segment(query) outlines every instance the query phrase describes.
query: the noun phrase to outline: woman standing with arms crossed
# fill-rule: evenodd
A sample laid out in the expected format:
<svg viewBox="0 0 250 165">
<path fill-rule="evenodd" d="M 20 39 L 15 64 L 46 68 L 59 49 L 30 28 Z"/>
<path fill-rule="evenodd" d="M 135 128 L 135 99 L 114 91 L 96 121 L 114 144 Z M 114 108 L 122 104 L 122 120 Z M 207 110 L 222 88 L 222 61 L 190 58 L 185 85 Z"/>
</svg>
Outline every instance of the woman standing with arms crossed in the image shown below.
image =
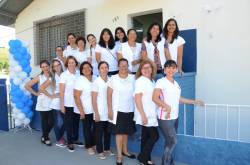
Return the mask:
<svg viewBox="0 0 250 165">
<path fill-rule="evenodd" d="M 152 61 L 148 60 L 144 60 L 140 65 L 140 66 L 137 73 L 136 72 L 135 93 L 135 102 L 136 106 L 135 113 L 135 118 L 136 124 L 138 124 L 142 126 L 141 137 L 141 149 L 140 153 L 137 158 L 142 165 L 150 165 L 154 164 L 151 160 L 151 153 L 153 149 L 154 145 L 158 139 L 159 135 L 157 129 L 158 125 L 157 116 L 156 106 L 154 102 L 152 100 L 153 91 L 155 86 L 154 78 L 156 71 L 156 70 Z"/>
<path fill-rule="evenodd" d="M 76 106 L 74 110 L 76 116 L 77 114 L 78 118 L 78 122 L 81 118 L 83 122 L 83 130 L 85 142 L 85 146 L 88 151 L 89 156 L 90 155 L 94 155 L 95 153 L 95 149 L 94 151 L 95 146 L 94 133 L 94 127 L 93 112 L 91 94 L 92 83 L 94 78 L 93 77 L 92 67 L 90 63 L 86 61 L 80 65 L 80 75 L 76 80 L 74 87 L 74 97 Z"/>
<path fill-rule="evenodd" d="M 106 159 L 107 154 L 108 155 L 115 155 L 110 151 L 110 147 L 111 133 L 109 129 L 108 115 L 107 96 L 107 91 L 108 75 L 107 75 L 109 68 L 108 63 L 104 61 L 101 61 L 98 66 L 99 72 L 99 77 L 93 82 L 92 91 L 92 103 L 94 112 L 95 128 L 95 132 L 96 148 L 98 155 L 99 153 L 98 157 L 101 159 Z"/>
<path fill-rule="evenodd" d="M 141 60 L 141 44 L 136 42 L 137 34 L 135 29 L 129 29 L 127 33 L 128 37 L 128 41 L 124 43 L 122 43 L 120 49 L 119 47 L 118 55 L 118 59 L 124 58 L 128 60 L 129 64 L 129 69 L 130 73 L 135 74 L 139 66 L 139 64 Z"/>
<path fill-rule="evenodd" d="M 148 29 L 146 39 L 143 41 L 142 46 L 142 59 L 147 59 L 147 58 L 153 61 L 157 67 L 157 71 L 156 80 L 162 77 L 163 77 L 163 68 L 164 64 L 167 60 L 171 59 L 168 48 L 168 44 L 166 40 L 162 37 L 161 38 L 162 29 L 159 23 L 152 23 Z"/>
<path fill-rule="evenodd" d="M 158 122 L 161 130 L 165 139 L 165 146 L 164 153 L 162 159 L 162 165 L 169 165 L 173 164 L 172 153 L 177 143 L 177 136 L 176 136 L 178 125 L 179 103 L 188 104 L 200 105 L 204 105 L 203 101 L 187 99 L 183 97 L 181 97 L 181 89 L 179 85 L 174 79 L 174 74 L 175 74 L 177 70 L 177 66 L 176 62 L 172 60 L 168 60 L 164 65 L 164 73 L 167 75 L 156 82 L 156 85 L 153 94 L 153 100 L 158 107 Z"/>
<path fill-rule="evenodd" d="M 107 90 L 108 95 L 107 99 L 108 103 L 108 112 L 109 118 L 113 124 L 112 131 L 115 135 L 117 152 L 117 165 L 122 165 L 122 155 L 126 156 L 132 159 L 135 159 L 135 155 L 129 153 L 127 148 L 128 140 L 128 135 L 132 135 L 135 131 L 135 124 L 133 120 L 134 114 L 134 102 L 133 98 L 134 88 L 134 76 L 128 73 L 128 61 L 123 58 L 118 61 L 119 71 L 117 75 L 112 76 L 108 84 L 108 92 Z"/>
<path fill-rule="evenodd" d="M 51 80 L 51 76 L 50 69 L 49 70 L 50 65 L 48 61 L 46 60 L 44 60 L 40 62 L 40 67 L 42 71 L 40 74 L 25 84 L 25 87 L 29 92 L 37 97 L 36 111 L 40 112 L 41 120 L 42 133 L 41 142 L 47 145 L 47 146 L 51 146 L 52 145 L 50 140 L 49 135 L 50 132 L 53 127 L 54 123 L 53 116 L 53 111 L 49 108 L 52 98 L 56 97 L 53 94 L 52 90 L 52 86 L 48 86 L 47 88 L 42 89 L 40 88 L 43 83 L 49 79 Z M 34 85 L 37 84 L 38 84 L 38 91 L 34 91 L 32 88 L 33 84 Z"/>
<path fill-rule="evenodd" d="M 166 23 L 163 30 L 163 35 L 168 42 L 169 50 L 171 57 L 171 59 L 175 61 L 177 64 L 178 71 L 182 76 L 183 74 L 182 68 L 183 54 L 183 49 L 185 42 L 185 40 L 180 36 L 179 35 L 179 29 L 177 23 L 175 19 L 171 18 Z"/>
<path fill-rule="evenodd" d="M 68 151 L 70 152 L 74 152 L 74 144 L 76 144 L 80 146 L 83 146 L 83 144 L 79 142 L 78 141 L 78 131 L 74 131 L 79 128 L 79 120 L 77 115 L 75 115 L 74 110 L 75 103 L 74 102 L 74 97 L 73 92 L 74 88 L 74 84 L 76 80 L 79 75 L 79 73 L 76 69 L 76 68 L 78 64 L 77 60 L 72 56 L 68 56 L 66 61 L 65 66 L 68 69 L 62 73 L 60 77 L 60 82 L 59 86 L 60 92 L 60 102 L 61 112 L 66 115 L 65 116 L 65 126 L 67 135 Z"/>
<path fill-rule="evenodd" d="M 101 33 L 99 43 L 95 50 L 96 52 L 96 59 L 98 63 L 101 61 L 106 61 L 109 65 L 109 72 L 108 74 L 109 76 L 114 75 L 118 73 L 117 60 L 117 53 L 118 49 L 116 45 L 112 34 L 110 30 L 106 28 L 104 28 Z"/>
</svg>

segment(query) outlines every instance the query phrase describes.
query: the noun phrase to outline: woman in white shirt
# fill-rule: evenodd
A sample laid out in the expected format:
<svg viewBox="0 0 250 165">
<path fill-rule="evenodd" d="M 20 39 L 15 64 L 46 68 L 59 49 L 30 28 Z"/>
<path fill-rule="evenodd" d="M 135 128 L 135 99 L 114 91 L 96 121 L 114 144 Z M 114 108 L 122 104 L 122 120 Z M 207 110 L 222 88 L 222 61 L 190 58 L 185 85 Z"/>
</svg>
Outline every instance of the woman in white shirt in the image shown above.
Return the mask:
<svg viewBox="0 0 250 165">
<path fill-rule="evenodd" d="M 165 139 L 165 146 L 164 153 L 162 159 L 162 164 L 171 164 L 173 161 L 172 157 L 172 153 L 177 143 L 177 139 L 176 135 L 178 126 L 179 103 L 187 104 L 204 105 L 203 101 L 187 99 L 183 97 L 181 97 L 181 89 L 177 82 L 174 79 L 174 74 L 176 73 L 177 69 L 177 64 L 176 62 L 172 60 L 168 60 L 164 65 L 164 72 L 166 76 L 158 80 L 156 83 L 155 89 L 153 95 L 153 100 L 158 107 L 158 122 L 161 130 Z"/>
<path fill-rule="evenodd" d="M 60 147 L 65 147 L 65 140 L 63 136 L 65 131 L 64 120 L 64 115 L 60 110 L 60 103 L 59 90 L 59 86 L 60 76 L 63 71 L 61 61 L 58 59 L 53 59 L 51 63 L 51 71 L 52 77 L 43 83 L 40 87 L 41 90 L 45 90 L 47 87 L 52 86 L 53 90 L 53 95 L 55 96 L 52 100 L 50 105 L 50 109 L 52 109 L 54 118 L 54 130 L 57 142 L 56 145 Z"/>
<path fill-rule="evenodd" d="M 108 74 L 109 76 L 114 75 L 118 73 L 117 58 L 117 53 L 118 49 L 115 43 L 112 33 L 109 29 L 105 28 L 101 31 L 99 43 L 97 46 L 95 50 L 96 54 L 96 59 L 98 63 L 101 61 L 106 61 L 109 65 L 109 72 Z"/>
<path fill-rule="evenodd" d="M 51 142 L 49 136 L 49 134 L 54 124 L 53 115 L 53 111 L 49 108 L 52 99 L 54 96 L 52 91 L 52 87 L 50 86 L 44 89 L 40 89 L 40 87 L 43 83 L 49 79 L 51 79 L 51 74 L 49 69 L 50 65 L 48 61 L 46 60 L 44 60 L 40 62 L 40 67 L 42 71 L 40 74 L 25 84 L 25 88 L 32 94 L 36 96 L 37 96 L 36 111 L 40 112 L 41 120 L 42 133 L 41 142 L 49 146 L 51 146 Z M 33 90 L 32 87 L 32 86 L 36 84 L 38 84 L 38 91 Z"/>
<path fill-rule="evenodd" d="M 170 56 L 168 48 L 168 44 L 166 40 L 162 37 L 161 38 L 162 29 L 160 24 L 158 23 L 152 23 L 149 27 L 147 32 L 147 36 L 145 40 L 143 40 L 142 45 L 142 59 L 147 59 L 147 58 L 153 61 L 157 67 L 157 71 L 156 80 L 162 77 L 163 77 L 163 67 L 165 62 L 170 59 Z"/>
<path fill-rule="evenodd" d="M 156 106 L 152 99 L 153 92 L 155 84 L 154 80 L 155 72 L 156 74 L 156 69 L 153 64 L 151 60 L 143 60 L 136 74 L 135 91 L 135 102 L 136 106 L 135 111 L 135 118 L 136 124 L 138 124 L 142 126 L 141 137 L 141 149 L 140 153 L 137 158 L 141 164 L 145 165 L 154 164 L 151 160 L 151 153 L 155 144 L 159 137 L 158 131 L 157 130 L 158 124 L 157 117 Z"/>
<path fill-rule="evenodd" d="M 124 43 L 122 43 L 119 49 L 118 54 L 118 59 L 124 58 L 128 60 L 129 64 L 129 69 L 130 73 L 135 74 L 137 72 L 139 65 L 139 64 L 141 60 L 141 44 L 136 42 L 137 37 L 136 30 L 134 29 L 129 29 L 127 33 L 128 37 L 128 41 Z"/>
<path fill-rule="evenodd" d="M 65 126 L 67 135 L 68 151 L 70 152 L 74 152 L 74 144 L 76 144 L 80 146 L 84 145 L 78 141 L 78 135 L 79 119 L 77 115 L 75 115 L 74 110 L 75 103 L 74 102 L 74 97 L 73 92 L 74 88 L 74 84 L 79 74 L 76 68 L 78 64 L 77 60 L 72 56 L 68 56 L 66 61 L 65 66 L 68 69 L 60 75 L 59 94 L 60 92 L 60 109 L 63 114 L 65 114 Z"/>
<path fill-rule="evenodd" d="M 135 124 L 133 120 L 134 114 L 134 102 L 133 98 L 134 86 L 134 76 L 128 73 L 128 60 L 123 58 L 118 61 L 119 71 L 117 75 L 112 76 L 108 84 L 107 98 L 108 104 L 108 114 L 112 124 L 112 131 L 116 138 L 117 158 L 117 163 L 118 165 L 122 164 L 122 155 L 126 156 L 132 159 L 135 159 L 135 155 L 129 153 L 127 147 L 128 139 L 128 135 L 132 135 L 135 131 Z"/>
<path fill-rule="evenodd" d="M 96 58 L 95 51 L 97 44 L 96 37 L 92 34 L 88 34 L 87 36 L 87 40 L 89 43 L 90 47 L 87 51 L 88 57 L 90 57 L 91 64 L 93 68 L 93 75 L 98 76 L 99 72 L 98 74 L 98 64 Z"/>
<path fill-rule="evenodd" d="M 121 27 L 117 27 L 115 30 L 115 43 L 117 47 L 118 45 L 118 49 L 120 47 L 122 43 L 124 43 L 128 41 L 128 39 L 126 35 L 125 30 Z"/>
<path fill-rule="evenodd" d="M 163 30 L 163 35 L 168 42 L 169 51 L 171 56 L 171 59 L 175 61 L 176 61 L 178 67 L 178 71 L 182 76 L 183 72 L 182 69 L 183 53 L 183 49 L 185 42 L 185 40 L 180 36 L 179 35 L 179 29 L 176 20 L 172 18 L 170 18 L 166 23 Z"/>
<path fill-rule="evenodd" d="M 68 45 L 66 47 L 63 52 L 64 57 L 67 58 L 68 56 L 72 56 L 75 57 L 76 52 L 77 54 L 78 48 L 76 42 L 76 37 L 74 33 L 69 33 L 67 36 Z"/>
<path fill-rule="evenodd" d="M 93 77 L 93 71 L 92 73 L 93 68 L 89 62 L 85 61 L 80 66 L 80 75 L 76 80 L 74 87 L 74 97 L 76 106 L 74 110 L 74 111 L 78 116 L 78 118 L 82 119 L 83 123 L 83 130 L 84 134 L 85 146 L 88 151 L 89 155 L 94 155 L 95 153 L 94 149 L 95 145 L 94 134 L 94 127 L 93 112 L 91 95 L 92 83 L 94 78 Z"/>
<path fill-rule="evenodd" d="M 113 155 L 114 154 L 110 151 L 110 147 L 111 133 L 109 130 L 108 114 L 107 97 L 107 89 L 108 77 L 107 75 L 109 67 L 107 62 L 103 61 L 102 61 L 98 64 L 99 76 L 93 83 L 92 90 L 92 104 L 94 112 L 95 128 L 95 129 L 96 150 L 99 155 L 100 160 L 101 159 L 106 159 L 106 155 L 109 154 L 109 155 Z"/>
<path fill-rule="evenodd" d="M 78 51 L 76 52 L 75 57 L 79 64 L 80 64 L 85 61 L 91 62 L 91 60 L 88 56 L 86 49 L 85 51 L 86 43 L 86 39 L 83 37 L 78 37 L 76 41 L 78 47 Z"/>
</svg>

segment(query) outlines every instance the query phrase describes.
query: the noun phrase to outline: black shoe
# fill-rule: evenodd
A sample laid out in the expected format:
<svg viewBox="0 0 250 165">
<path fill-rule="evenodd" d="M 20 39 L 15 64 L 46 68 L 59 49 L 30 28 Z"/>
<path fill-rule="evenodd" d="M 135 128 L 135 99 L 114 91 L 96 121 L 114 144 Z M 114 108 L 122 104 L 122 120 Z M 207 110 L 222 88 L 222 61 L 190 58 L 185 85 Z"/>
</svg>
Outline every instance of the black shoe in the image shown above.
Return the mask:
<svg viewBox="0 0 250 165">
<path fill-rule="evenodd" d="M 41 137 L 41 143 L 45 144 L 45 138 L 43 137 Z"/>
<path fill-rule="evenodd" d="M 46 144 L 48 146 L 52 146 L 52 144 L 50 140 L 51 139 L 46 139 L 48 140 L 45 140 L 44 144 Z"/>
<path fill-rule="evenodd" d="M 122 165 L 122 162 L 116 162 L 116 165 Z"/>
<path fill-rule="evenodd" d="M 75 151 L 74 146 L 73 144 L 69 144 L 67 147 L 69 152 L 74 152 Z"/>
<path fill-rule="evenodd" d="M 85 146 L 82 142 L 77 141 L 75 142 L 72 143 L 76 145 L 79 147 L 84 147 Z"/>
<path fill-rule="evenodd" d="M 122 154 L 122 155 L 127 157 L 131 159 L 135 159 L 137 157 L 133 154 L 128 155 L 123 153 Z"/>
</svg>

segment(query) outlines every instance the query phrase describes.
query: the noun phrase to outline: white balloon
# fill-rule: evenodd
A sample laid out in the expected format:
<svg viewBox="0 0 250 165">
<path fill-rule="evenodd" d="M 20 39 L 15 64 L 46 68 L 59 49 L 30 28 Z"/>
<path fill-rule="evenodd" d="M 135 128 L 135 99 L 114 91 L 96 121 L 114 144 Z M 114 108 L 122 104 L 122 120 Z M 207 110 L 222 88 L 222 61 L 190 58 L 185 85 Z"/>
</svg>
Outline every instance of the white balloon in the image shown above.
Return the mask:
<svg viewBox="0 0 250 165">
<path fill-rule="evenodd" d="M 22 68 L 18 65 L 17 64 L 14 68 L 15 72 L 18 73 L 22 71 Z"/>
<path fill-rule="evenodd" d="M 12 112 L 14 113 L 18 113 L 17 114 L 21 112 L 19 109 L 15 108 L 13 108 Z"/>
<path fill-rule="evenodd" d="M 28 76 L 25 80 L 24 78 L 24 83 L 26 83 L 31 80 Z"/>
<path fill-rule="evenodd" d="M 25 87 L 25 83 L 21 83 L 20 85 L 20 89 L 23 91 L 26 91 Z"/>
<path fill-rule="evenodd" d="M 17 120 L 18 118 L 21 122 L 24 118 L 25 120 L 25 115 L 21 112 L 17 115 Z"/>
<path fill-rule="evenodd" d="M 17 77 L 16 76 L 13 80 L 13 82 L 16 86 L 17 85 L 21 84 L 21 79 Z"/>
<path fill-rule="evenodd" d="M 23 71 L 18 74 L 18 75 L 22 80 L 25 79 L 26 79 L 27 75 L 27 73 Z"/>
<path fill-rule="evenodd" d="M 15 120 L 15 125 L 17 126 L 21 126 L 22 122 L 20 120 L 16 119 Z"/>
<path fill-rule="evenodd" d="M 28 125 L 30 123 L 30 119 L 29 118 L 25 118 L 23 122 L 25 124 L 23 125 Z"/>
</svg>

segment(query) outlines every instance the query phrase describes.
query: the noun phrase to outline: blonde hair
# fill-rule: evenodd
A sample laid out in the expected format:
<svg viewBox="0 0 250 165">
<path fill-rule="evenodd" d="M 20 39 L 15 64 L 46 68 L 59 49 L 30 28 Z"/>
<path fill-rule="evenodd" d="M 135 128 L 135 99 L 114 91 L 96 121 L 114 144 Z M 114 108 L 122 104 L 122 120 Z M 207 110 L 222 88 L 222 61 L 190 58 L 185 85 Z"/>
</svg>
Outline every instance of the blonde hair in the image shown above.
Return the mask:
<svg viewBox="0 0 250 165">
<path fill-rule="evenodd" d="M 144 65 L 149 64 L 151 67 L 152 71 L 151 76 L 151 80 L 153 80 L 156 74 L 156 65 L 149 59 L 144 59 L 146 60 L 142 60 L 138 69 L 136 73 L 136 79 L 137 79 L 142 76 L 142 72 L 141 71 Z"/>
</svg>

